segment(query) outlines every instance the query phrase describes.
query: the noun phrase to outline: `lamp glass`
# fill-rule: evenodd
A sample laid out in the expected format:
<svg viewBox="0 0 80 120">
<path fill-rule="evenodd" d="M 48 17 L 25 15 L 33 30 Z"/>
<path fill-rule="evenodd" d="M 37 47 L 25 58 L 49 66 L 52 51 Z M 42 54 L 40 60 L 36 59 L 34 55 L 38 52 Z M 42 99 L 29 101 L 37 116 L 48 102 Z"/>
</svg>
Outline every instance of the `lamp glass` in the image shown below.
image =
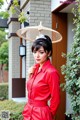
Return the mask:
<svg viewBox="0 0 80 120">
<path fill-rule="evenodd" d="M 26 46 L 22 45 L 20 45 L 19 48 L 19 55 L 22 57 L 26 55 Z"/>
</svg>

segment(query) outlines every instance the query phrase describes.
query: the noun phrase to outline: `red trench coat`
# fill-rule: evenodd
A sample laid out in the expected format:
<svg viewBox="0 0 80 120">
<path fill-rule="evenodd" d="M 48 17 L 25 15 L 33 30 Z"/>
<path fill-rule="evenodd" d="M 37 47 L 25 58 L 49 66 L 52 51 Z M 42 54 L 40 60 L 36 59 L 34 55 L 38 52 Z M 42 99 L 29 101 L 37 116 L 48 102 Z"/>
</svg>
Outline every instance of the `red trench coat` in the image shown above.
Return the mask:
<svg viewBox="0 0 80 120">
<path fill-rule="evenodd" d="M 30 77 L 27 84 L 28 94 L 28 103 L 26 104 L 22 113 L 24 118 L 24 120 L 54 120 L 54 116 L 56 112 L 60 102 L 60 94 L 59 79 L 59 75 L 57 71 L 52 65 L 50 62 L 50 60 L 47 60 L 42 67 L 42 69 L 38 72 L 39 65 L 38 64 L 34 65 L 36 66 L 35 72 L 34 70 L 34 75 Z M 47 103 L 50 99 L 50 104 L 48 107 Z"/>
</svg>

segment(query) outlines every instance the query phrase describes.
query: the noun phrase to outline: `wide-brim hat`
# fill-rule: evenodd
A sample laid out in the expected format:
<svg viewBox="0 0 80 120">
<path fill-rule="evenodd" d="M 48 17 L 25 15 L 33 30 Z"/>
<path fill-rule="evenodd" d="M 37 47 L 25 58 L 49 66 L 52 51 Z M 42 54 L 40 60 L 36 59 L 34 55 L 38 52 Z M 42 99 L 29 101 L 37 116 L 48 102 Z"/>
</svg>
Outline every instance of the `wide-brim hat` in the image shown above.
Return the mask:
<svg viewBox="0 0 80 120">
<path fill-rule="evenodd" d="M 17 30 L 16 34 L 21 38 L 22 38 L 28 41 L 34 41 L 40 34 L 47 35 L 51 38 L 52 42 L 53 43 L 57 43 L 61 41 L 62 39 L 62 35 L 57 31 L 50 28 L 49 28 L 42 26 L 42 25 L 40 21 L 40 25 L 36 26 L 28 26 L 21 29 Z"/>
</svg>

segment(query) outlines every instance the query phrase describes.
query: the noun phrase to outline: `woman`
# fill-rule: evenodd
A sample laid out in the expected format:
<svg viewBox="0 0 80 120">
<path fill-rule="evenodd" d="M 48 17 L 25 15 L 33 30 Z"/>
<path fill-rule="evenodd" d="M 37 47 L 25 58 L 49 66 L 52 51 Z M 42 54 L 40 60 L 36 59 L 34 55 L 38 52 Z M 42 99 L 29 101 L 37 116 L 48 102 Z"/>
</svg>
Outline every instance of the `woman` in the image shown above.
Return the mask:
<svg viewBox="0 0 80 120">
<path fill-rule="evenodd" d="M 32 47 L 32 51 L 36 64 L 29 69 L 29 79 L 27 84 L 28 94 L 28 102 L 24 108 L 23 115 L 24 116 L 24 120 L 53 120 L 60 102 L 60 94 L 59 79 L 59 75 L 57 71 L 52 65 L 49 59 L 49 58 L 52 54 L 52 43 L 50 38 L 46 35 L 40 37 L 34 41 Z M 50 105 L 48 105 L 48 101 L 50 100 Z"/>
</svg>

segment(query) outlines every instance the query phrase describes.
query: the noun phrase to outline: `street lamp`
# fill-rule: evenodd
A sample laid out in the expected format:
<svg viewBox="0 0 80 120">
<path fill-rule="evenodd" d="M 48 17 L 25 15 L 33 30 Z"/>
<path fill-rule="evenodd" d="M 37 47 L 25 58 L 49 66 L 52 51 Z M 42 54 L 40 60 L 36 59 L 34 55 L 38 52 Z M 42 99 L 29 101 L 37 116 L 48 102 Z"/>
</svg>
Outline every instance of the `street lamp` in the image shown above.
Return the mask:
<svg viewBox="0 0 80 120">
<path fill-rule="evenodd" d="M 26 45 L 25 47 L 22 43 L 19 47 L 19 55 L 22 57 L 26 56 Z"/>
</svg>

